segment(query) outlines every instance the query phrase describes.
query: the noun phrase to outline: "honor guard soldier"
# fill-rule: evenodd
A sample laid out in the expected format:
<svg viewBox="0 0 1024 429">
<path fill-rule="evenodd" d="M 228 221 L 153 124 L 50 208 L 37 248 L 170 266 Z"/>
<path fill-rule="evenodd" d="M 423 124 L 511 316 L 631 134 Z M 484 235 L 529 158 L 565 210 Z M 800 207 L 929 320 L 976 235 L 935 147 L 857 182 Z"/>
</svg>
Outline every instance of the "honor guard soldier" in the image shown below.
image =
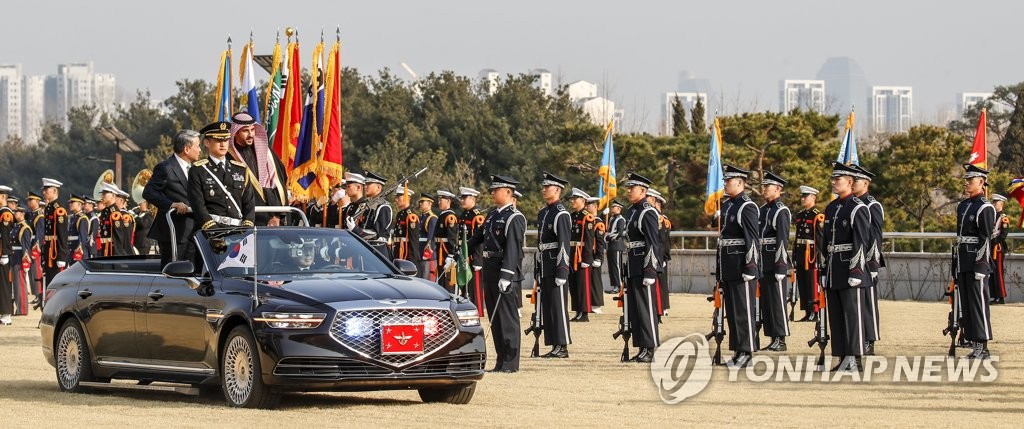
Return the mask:
<svg viewBox="0 0 1024 429">
<path fill-rule="evenodd" d="M 72 195 L 67 202 L 71 213 L 69 223 L 68 240 L 69 258 L 67 262 L 70 264 L 83 259 L 88 259 L 88 251 L 89 223 L 89 219 L 82 209 L 85 202 L 85 198 L 77 195 Z"/>
<path fill-rule="evenodd" d="M 607 232 L 605 236 L 607 243 L 607 260 L 611 290 L 604 292 L 614 294 L 618 294 L 621 286 L 622 279 L 622 275 L 621 271 L 623 262 L 622 256 L 624 251 L 625 218 L 621 214 L 623 206 L 620 202 L 613 200 L 610 204 L 610 215 L 608 223 Z"/>
<path fill-rule="evenodd" d="M 572 188 L 569 198 L 572 222 L 570 244 L 572 255 L 572 260 L 570 280 L 571 287 L 570 292 L 572 310 L 576 313 L 570 321 L 575 322 L 589 322 L 589 314 L 592 310 L 589 290 L 591 282 L 591 265 L 593 261 L 595 217 L 586 210 L 586 201 L 591 197 L 578 188 Z"/>
<path fill-rule="evenodd" d="M 59 203 L 59 190 L 63 183 L 52 179 L 42 178 L 42 195 L 47 202 L 45 209 L 44 241 L 42 246 L 43 268 L 46 284 L 49 285 L 53 278 L 66 267 L 69 254 L 68 247 L 68 236 L 69 214 L 66 208 Z"/>
<path fill-rule="evenodd" d="M 790 267 L 790 258 L 788 254 L 789 233 L 791 214 L 790 209 L 780 200 L 787 181 L 771 171 L 766 170 L 762 179 L 762 194 L 766 202 L 759 210 L 759 234 L 762 258 L 761 297 L 759 301 L 765 335 L 772 339 L 771 343 L 761 350 L 776 351 L 787 351 L 785 339 L 790 333 L 786 308 L 788 287 L 788 274 Z"/>
<path fill-rule="evenodd" d="M 13 259 L 15 232 L 17 226 L 14 213 L 7 205 L 7 200 L 12 188 L 0 184 L 0 324 L 8 325 L 12 323 L 11 317 L 14 313 L 14 299 L 15 293 L 12 274 L 15 270 L 15 266 L 20 267 L 20 260 Z"/>
<path fill-rule="evenodd" d="M 460 226 L 466 233 L 467 238 L 473 236 L 477 228 L 482 226 L 485 218 L 484 213 L 477 205 L 478 191 L 472 188 L 460 187 L 460 195 L 462 211 L 459 218 Z M 482 318 L 484 306 L 484 293 L 479 272 L 482 268 L 482 250 L 478 247 L 468 247 L 470 265 L 473 270 L 473 278 L 468 288 L 468 297 L 478 308 Z"/>
<path fill-rule="evenodd" d="M 991 199 L 993 207 L 996 211 L 996 220 L 993 235 L 993 244 L 992 257 L 994 265 L 990 280 L 989 279 L 991 301 L 990 304 L 1005 304 L 1005 299 L 1007 295 L 1004 278 L 1004 259 L 1006 251 L 1006 240 L 1009 230 L 1009 218 L 1003 211 L 1006 200 L 1005 196 L 998 194 L 993 194 Z"/>
<path fill-rule="evenodd" d="M 727 197 L 721 206 L 722 219 L 717 251 L 717 279 L 722 286 L 725 310 L 728 317 L 729 349 L 736 353 L 726 365 L 737 367 L 745 367 L 750 363 L 752 352 L 759 349 L 759 334 L 755 328 L 756 282 L 761 275 L 760 260 L 761 261 L 758 222 L 758 207 L 745 193 L 746 182 L 750 172 L 731 165 L 723 165 L 724 192 Z"/>
<path fill-rule="evenodd" d="M 364 191 L 368 201 L 367 213 L 363 222 L 359 224 L 362 229 L 361 234 L 372 246 L 386 256 L 387 245 L 391 237 L 391 230 L 393 219 L 393 210 L 386 198 L 377 198 L 388 180 L 380 175 L 371 171 L 364 171 L 365 182 Z"/>
<path fill-rule="evenodd" d="M 797 290 L 799 295 L 800 307 L 805 313 L 799 322 L 816 321 L 815 302 L 819 287 L 817 274 L 818 250 L 818 245 L 821 241 L 821 224 L 824 215 L 819 220 L 819 212 L 816 207 L 816 202 L 819 190 L 808 186 L 800 186 L 801 210 L 794 215 L 793 222 L 795 226 L 796 236 L 791 257 L 794 264 Z"/>
<path fill-rule="evenodd" d="M 853 194 L 867 206 L 869 211 L 871 238 L 867 253 L 869 273 L 872 281 L 862 289 L 865 296 L 862 301 L 864 307 L 862 315 L 864 317 L 865 355 L 874 355 L 874 343 L 880 339 L 879 319 L 877 286 L 879 281 L 879 269 L 885 266 L 884 256 L 881 251 L 883 246 L 882 233 L 884 222 L 884 209 L 882 205 L 869 191 L 870 184 L 875 175 L 859 165 L 853 165 L 860 175 L 854 177 Z"/>
<path fill-rule="evenodd" d="M 95 257 L 104 256 L 101 251 L 100 240 L 100 235 L 101 227 L 100 216 L 106 206 L 100 201 L 92 200 L 93 202 L 94 208 L 90 215 L 90 231 L 89 246 L 91 249 L 90 257 Z"/>
<path fill-rule="evenodd" d="M 80 241 L 83 253 L 83 259 L 88 259 L 96 256 L 95 235 L 98 229 L 98 212 L 96 209 L 96 201 L 88 197 L 83 197 L 84 201 L 83 208 L 83 213 L 87 219 L 87 235 L 83 237 L 80 236 Z"/>
<path fill-rule="evenodd" d="M 26 220 L 32 229 L 33 234 L 32 247 L 29 251 L 28 249 L 31 260 L 30 273 L 30 279 L 32 283 L 32 291 L 34 298 L 32 302 L 33 308 L 39 309 L 42 302 L 43 284 L 43 255 L 42 251 L 44 235 L 45 217 L 41 196 L 30 191 L 25 199 L 29 210 L 26 215 Z"/>
<path fill-rule="evenodd" d="M 964 164 L 965 192 L 969 196 L 957 205 L 957 244 L 953 262 L 956 284 L 954 299 L 959 301 L 962 310 L 961 327 L 965 339 L 972 344 L 972 352 L 966 356 L 970 359 L 989 359 L 988 341 L 993 340 L 990 316 L 990 289 L 987 281 L 992 272 L 991 261 L 991 242 L 996 220 L 996 210 L 984 196 L 984 189 L 989 171 L 974 165 Z"/>
<path fill-rule="evenodd" d="M 10 210 L 14 211 L 18 208 L 20 204 L 20 200 L 12 195 L 8 195 L 7 206 Z"/>
<path fill-rule="evenodd" d="M 458 247 L 459 225 L 458 217 L 452 208 L 453 203 L 459 198 L 454 194 L 444 190 L 437 191 L 439 213 L 435 236 L 436 260 L 444 265 L 440 270 L 437 282 L 451 293 L 456 293 L 455 259 L 459 251 Z"/>
<path fill-rule="evenodd" d="M 551 351 L 539 357 L 544 358 L 569 358 L 567 347 L 571 342 L 567 304 L 568 293 L 566 286 L 571 270 L 570 254 L 571 216 L 560 202 L 562 192 L 568 181 L 544 171 L 541 183 L 541 194 L 546 204 L 539 212 L 537 225 L 538 239 L 534 276 L 539 280 L 541 317 L 546 345 L 552 346 Z"/>
<path fill-rule="evenodd" d="M 219 226 L 223 227 L 236 226 L 253 227 L 255 217 L 255 199 L 253 187 L 257 185 L 251 182 L 249 170 L 243 162 L 227 159 L 231 124 L 227 122 L 214 122 L 200 130 L 208 152 L 208 158 L 197 161 L 189 171 L 189 184 L 188 193 L 197 228 L 205 230 Z"/>
<path fill-rule="evenodd" d="M 111 215 L 111 220 L 113 224 L 112 232 L 113 254 L 119 256 L 133 255 L 137 254 L 134 245 L 134 235 L 136 224 L 134 215 L 131 211 L 127 209 L 127 202 L 130 195 L 126 192 L 119 190 L 115 195 L 115 210 Z"/>
<path fill-rule="evenodd" d="M 30 277 L 30 270 L 32 263 L 30 256 L 30 250 L 33 244 L 33 230 L 25 219 L 25 208 L 18 206 L 14 210 L 16 225 L 14 229 L 15 233 L 15 240 L 12 247 L 14 261 L 12 265 L 12 281 L 15 293 L 14 298 L 16 306 L 15 315 L 22 316 L 28 315 L 29 297 L 32 293 L 32 283 Z"/>
<path fill-rule="evenodd" d="M 432 207 L 435 200 L 433 196 L 424 192 L 417 202 L 418 208 L 417 212 L 420 220 L 419 225 L 419 243 L 421 260 L 417 262 L 421 269 L 420 274 L 421 278 L 432 281 L 436 281 L 436 266 L 434 236 L 436 229 L 438 216 L 433 213 Z"/>
<path fill-rule="evenodd" d="M 854 178 L 863 176 L 855 167 L 833 162 L 832 189 L 838 197 L 826 206 L 823 230 L 824 241 L 823 245 L 825 269 L 825 282 L 828 322 L 831 329 L 832 356 L 843 358 L 832 370 L 837 371 L 860 371 L 865 344 L 863 324 L 864 294 L 861 289 L 868 286 L 871 281 L 868 264 L 870 257 L 869 253 L 872 236 L 869 210 L 865 204 L 851 192 Z"/>
<path fill-rule="evenodd" d="M 495 372 L 515 373 L 519 369 L 521 333 L 517 302 L 513 296 L 521 292 L 523 247 L 525 242 L 526 218 L 512 204 L 514 191 L 519 182 L 506 176 L 492 175 L 489 190 L 496 207 L 488 213 L 482 226 L 476 230 L 469 244 L 482 248 L 483 266 L 481 273 L 486 290 L 485 294 L 487 309 L 496 355 L 496 366 L 490 371 Z"/>
<path fill-rule="evenodd" d="M 652 183 L 649 179 L 638 174 L 628 172 L 624 185 L 627 190 L 627 197 L 631 204 L 626 214 L 626 230 L 627 268 L 623 308 L 625 320 L 632 334 L 633 346 L 638 347 L 640 352 L 630 361 L 644 363 L 652 362 L 655 348 L 660 344 L 656 305 L 658 271 L 661 266 L 660 256 L 659 217 L 656 208 L 646 201 L 646 195 Z"/>
<path fill-rule="evenodd" d="M 666 201 L 662 194 L 653 188 L 648 190 L 648 203 L 652 205 L 657 211 L 659 219 L 659 225 L 658 232 L 660 253 L 658 256 L 661 264 L 658 268 L 659 273 L 656 284 L 655 293 L 656 310 L 660 321 L 660 317 L 667 314 L 670 307 L 669 294 L 669 283 L 667 264 L 671 258 L 670 249 L 670 239 L 671 223 L 667 216 L 663 214 L 663 207 Z"/>
<path fill-rule="evenodd" d="M 411 196 L 415 193 L 400 185 L 395 191 L 395 200 L 396 206 L 399 210 L 396 215 L 392 252 L 395 259 L 404 259 L 416 263 L 419 268 L 422 256 L 419 248 L 420 218 L 410 206 Z"/>
<path fill-rule="evenodd" d="M 605 239 L 606 231 L 606 227 L 605 220 L 599 216 L 598 209 L 600 202 L 600 198 L 592 197 L 587 200 L 587 204 L 586 208 L 589 214 L 594 217 L 595 221 L 594 236 L 594 260 L 591 266 L 590 284 L 589 288 L 591 308 L 592 312 L 600 314 L 604 305 L 604 289 L 601 269 L 604 264 L 607 244 Z"/>
<path fill-rule="evenodd" d="M 342 207 L 339 220 L 341 228 L 351 231 L 355 234 L 359 235 L 356 230 L 359 225 L 364 224 L 368 210 L 367 202 L 364 196 L 365 177 L 359 174 L 346 172 L 343 187 L 349 203 Z M 386 257 L 390 256 L 388 251 L 384 251 L 380 253 Z"/>
<path fill-rule="evenodd" d="M 104 206 L 99 215 L 98 252 L 98 256 L 115 256 L 114 250 L 113 235 L 114 228 L 113 213 L 118 212 L 117 219 L 120 215 L 115 203 L 117 194 L 121 192 L 114 184 L 104 183 L 101 189 L 101 202 Z"/>
</svg>

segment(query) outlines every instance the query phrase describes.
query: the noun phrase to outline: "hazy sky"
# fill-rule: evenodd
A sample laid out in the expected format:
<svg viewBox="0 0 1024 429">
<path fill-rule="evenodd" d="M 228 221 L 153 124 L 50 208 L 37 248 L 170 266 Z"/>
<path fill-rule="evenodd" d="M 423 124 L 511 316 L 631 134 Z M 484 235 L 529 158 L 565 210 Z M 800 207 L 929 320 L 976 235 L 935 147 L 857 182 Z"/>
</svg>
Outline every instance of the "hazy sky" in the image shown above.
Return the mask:
<svg viewBox="0 0 1024 429">
<path fill-rule="evenodd" d="M 58 63 L 94 60 L 96 71 L 116 74 L 118 85 L 126 89 L 149 88 L 157 99 L 172 95 L 176 78 L 216 79 L 220 52 L 229 33 L 235 38 L 236 56 L 252 28 L 259 53 L 270 53 L 276 29 L 292 25 L 300 30 L 304 67 L 323 28 L 331 41 L 336 25 L 342 27 L 343 63 L 367 73 L 387 66 L 401 73 L 399 62 L 408 63 L 421 75 L 446 69 L 474 77 L 482 68 L 494 68 L 503 73 L 517 73 L 540 67 L 561 75 L 564 84 L 582 78 L 602 85 L 600 91 L 626 109 L 626 129 L 653 129 L 659 120 L 660 93 L 676 89 L 679 71 L 687 70 L 710 80 L 713 88 L 724 93 L 727 100 L 742 100 L 742 106 L 777 110 L 780 78 L 813 78 L 828 56 L 850 56 L 865 70 L 869 84 L 914 86 L 915 122 L 933 121 L 940 108 L 952 108 L 957 91 L 990 91 L 993 86 L 1024 81 L 1024 58 L 1018 46 L 1020 34 L 1010 18 L 1024 13 L 1024 1 L 903 1 L 620 1 L 372 1 L 356 2 L 266 1 L 230 2 L 181 0 L 157 2 L 67 1 L 7 2 L 4 6 L 4 25 L 0 26 L 0 63 L 21 63 L 25 74 L 54 74 Z"/>
</svg>

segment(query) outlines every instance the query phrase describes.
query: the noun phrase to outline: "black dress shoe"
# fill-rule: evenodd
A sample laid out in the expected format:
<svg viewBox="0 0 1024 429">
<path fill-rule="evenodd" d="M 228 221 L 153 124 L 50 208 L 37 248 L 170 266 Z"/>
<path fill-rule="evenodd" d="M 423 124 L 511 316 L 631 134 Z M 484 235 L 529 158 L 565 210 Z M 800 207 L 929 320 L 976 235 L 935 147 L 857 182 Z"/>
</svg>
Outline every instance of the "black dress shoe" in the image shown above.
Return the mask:
<svg viewBox="0 0 1024 429">
<path fill-rule="evenodd" d="M 752 358 L 751 354 L 747 352 L 740 352 L 734 359 L 727 364 L 728 367 L 735 368 L 743 368 L 749 365 Z"/>
<path fill-rule="evenodd" d="M 630 359 L 631 362 L 644 363 L 651 363 L 653 360 L 653 349 L 649 348 L 645 348 L 641 347 L 639 352 L 634 358 Z"/>
<path fill-rule="evenodd" d="M 502 367 L 498 366 L 495 367 L 495 368 L 487 370 L 486 372 L 491 373 L 499 372 L 503 372 L 504 370 Z"/>
<path fill-rule="evenodd" d="M 568 358 L 569 356 L 566 346 L 555 346 L 550 352 L 540 357 L 544 358 Z"/>
<path fill-rule="evenodd" d="M 996 298 L 990 301 L 991 306 L 992 305 L 1001 305 L 1005 304 L 1005 299 L 1003 298 Z"/>
<path fill-rule="evenodd" d="M 818 319 L 818 315 L 816 312 L 812 312 L 808 318 L 807 321 L 810 322 L 816 322 Z"/>
<path fill-rule="evenodd" d="M 579 320 L 580 318 L 582 313 L 578 312 L 576 312 L 574 316 L 571 319 L 570 317 L 570 322 L 580 321 Z"/>
<path fill-rule="evenodd" d="M 580 313 L 580 316 L 575 320 L 578 322 L 589 322 L 589 318 L 588 313 Z"/>
<path fill-rule="evenodd" d="M 816 313 L 814 313 L 809 311 L 805 311 L 805 315 L 800 319 L 799 318 L 798 322 L 806 322 L 811 321 L 812 316 Z"/>
<path fill-rule="evenodd" d="M 514 369 L 508 368 L 510 369 L 503 369 L 493 372 L 504 373 L 517 373 L 518 371 L 518 369 Z"/>
<path fill-rule="evenodd" d="M 767 348 L 768 351 L 779 352 L 787 351 L 787 347 L 785 342 L 784 337 L 777 337 L 775 341 Z"/>
<path fill-rule="evenodd" d="M 874 347 L 874 343 L 873 341 L 869 341 L 865 343 L 865 350 L 864 355 L 868 356 L 872 356 L 875 354 Z"/>
</svg>

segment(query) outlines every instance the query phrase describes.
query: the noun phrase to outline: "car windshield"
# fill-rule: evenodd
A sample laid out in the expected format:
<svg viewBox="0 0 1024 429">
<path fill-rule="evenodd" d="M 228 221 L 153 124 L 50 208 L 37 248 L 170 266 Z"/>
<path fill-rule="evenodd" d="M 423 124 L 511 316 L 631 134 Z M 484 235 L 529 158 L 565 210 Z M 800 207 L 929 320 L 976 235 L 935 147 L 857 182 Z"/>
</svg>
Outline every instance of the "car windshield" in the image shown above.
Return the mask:
<svg viewBox="0 0 1024 429">
<path fill-rule="evenodd" d="M 395 274 L 393 270 L 370 248 L 346 231 L 314 228 L 258 228 L 224 234 L 212 233 L 207 234 L 214 262 L 212 267 L 223 276 L 229 277 L 326 274 L 344 273 L 359 274 Z"/>
</svg>

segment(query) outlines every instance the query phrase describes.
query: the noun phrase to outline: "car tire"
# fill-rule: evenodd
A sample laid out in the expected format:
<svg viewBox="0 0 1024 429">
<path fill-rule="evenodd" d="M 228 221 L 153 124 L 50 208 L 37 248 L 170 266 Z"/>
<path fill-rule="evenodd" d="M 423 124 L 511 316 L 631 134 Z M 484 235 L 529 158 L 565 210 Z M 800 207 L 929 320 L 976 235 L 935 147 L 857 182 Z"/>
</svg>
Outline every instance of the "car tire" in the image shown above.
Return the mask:
<svg viewBox="0 0 1024 429">
<path fill-rule="evenodd" d="M 272 390 L 263 383 L 258 347 L 249 329 L 245 326 L 237 326 L 230 332 L 221 354 L 221 388 L 228 404 L 234 407 L 268 409 L 275 407 L 280 397 L 279 393 Z"/>
<path fill-rule="evenodd" d="M 55 348 L 55 357 L 56 363 L 55 368 L 58 385 L 61 391 L 70 392 L 83 392 L 82 382 L 89 382 L 96 381 L 92 371 L 90 351 L 83 331 L 79 322 L 75 319 L 70 319 L 61 326 Z"/>
<path fill-rule="evenodd" d="M 428 388 L 418 389 L 418 392 L 424 403 L 430 403 L 468 404 L 475 394 L 476 382 L 466 385 L 447 388 Z"/>
</svg>

